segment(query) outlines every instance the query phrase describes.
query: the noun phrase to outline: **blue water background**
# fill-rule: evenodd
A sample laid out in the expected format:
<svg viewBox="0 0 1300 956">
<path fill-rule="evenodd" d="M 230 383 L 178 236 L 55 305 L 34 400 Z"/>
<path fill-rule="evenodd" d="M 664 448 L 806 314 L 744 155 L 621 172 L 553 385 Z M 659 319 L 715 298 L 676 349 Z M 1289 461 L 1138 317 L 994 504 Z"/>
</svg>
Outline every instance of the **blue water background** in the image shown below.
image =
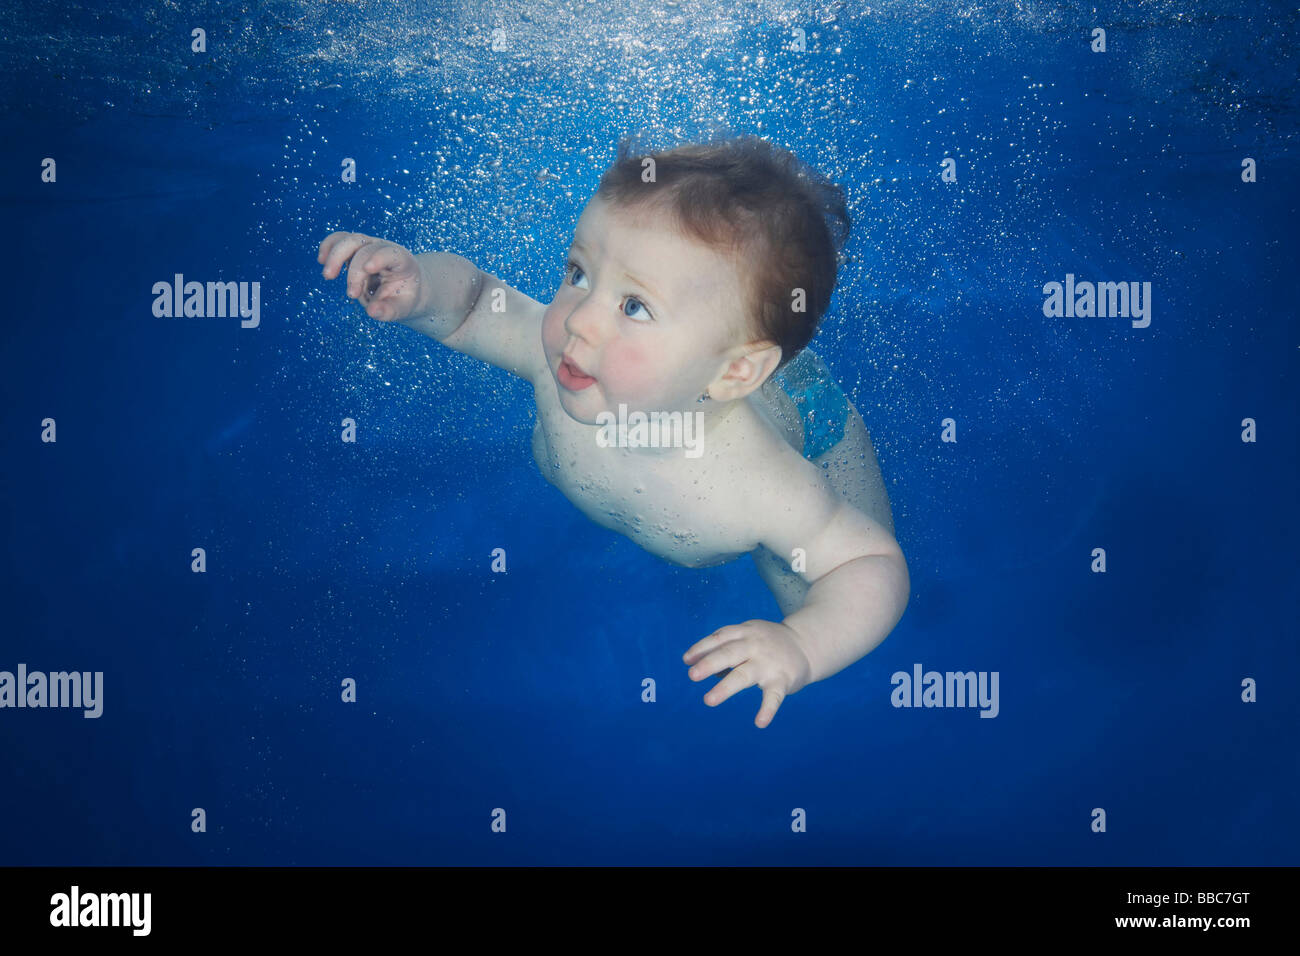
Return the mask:
<svg viewBox="0 0 1300 956">
<path fill-rule="evenodd" d="M 9 245 L 7 334 L 0 371 L 4 553 L 0 669 L 104 671 L 104 712 L 0 710 L 0 864 L 1291 864 L 1300 863 L 1297 628 L 1297 13 L 1286 5 L 948 3 L 677 5 L 539 3 L 528 6 L 279 3 L 150 8 L 77 3 L 20 6 L 0 44 L 4 100 L 0 198 Z M 545 302 L 555 293 L 573 224 L 624 132 L 687 136 L 715 121 L 772 138 L 845 185 L 856 224 L 831 313 L 815 344 L 861 410 L 876 443 L 913 584 L 909 610 L 887 642 L 853 667 L 786 700 L 770 728 L 756 730 L 757 690 L 708 709 L 679 658 L 716 627 L 779 613 L 748 560 L 705 571 L 674 568 L 588 521 L 542 478 L 530 457 L 531 389 L 419 334 L 367 320 L 315 264 L 316 243 L 336 228 L 459 253 Z M 262 323 L 153 317 L 151 286 L 173 277 L 262 282 Z M 1151 281 L 1152 321 L 1044 318 L 1042 286 L 1071 272 L 1082 279 Z M 892 708 L 890 674 L 924 668 L 1000 672 L 1000 711 Z M 1095 25 L 1108 27 L 1108 53 L 1087 47 Z M 343 417 L 359 422 L 358 443 L 338 441 Z M 190 573 L 191 548 L 207 549 L 207 573 Z M 192 27 L 207 29 L 207 54 L 190 52 Z M 57 158 L 57 184 L 39 181 L 45 156 Z M 957 159 L 958 183 L 939 180 L 944 156 Z M 58 443 L 39 441 L 43 418 L 57 419 Z M 358 183 L 340 181 L 342 158 L 357 159 Z M 959 422 L 956 445 L 938 440 L 946 417 Z M 489 573 L 496 547 L 508 552 L 508 574 Z M 358 681 L 358 703 L 339 701 L 345 677 Z M 1258 681 L 1258 703 L 1241 702 L 1242 679 Z M 1258 183 L 1240 181 L 1245 156 L 1258 162 Z M 507 833 L 490 832 L 493 808 L 507 810 Z M 809 53 L 782 49 L 801 25 Z M 1107 551 L 1105 575 L 1088 570 L 1095 547 Z M 207 833 L 190 832 L 194 807 L 206 809 Z M 1258 422 L 1257 443 L 1239 439 L 1245 417 Z M 657 702 L 641 702 L 643 678 L 657 681 Z M 807 833 L 791 832 L 793 809 L 807 811 Z"/>
</svg>

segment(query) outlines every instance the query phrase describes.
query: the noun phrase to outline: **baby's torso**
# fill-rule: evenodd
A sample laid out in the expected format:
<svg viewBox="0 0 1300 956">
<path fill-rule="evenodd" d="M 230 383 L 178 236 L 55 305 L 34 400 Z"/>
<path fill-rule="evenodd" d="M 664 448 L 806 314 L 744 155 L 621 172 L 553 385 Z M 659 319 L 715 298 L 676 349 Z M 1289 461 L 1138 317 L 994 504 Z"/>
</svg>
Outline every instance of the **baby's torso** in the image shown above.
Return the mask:
<svg viewBox="0 0 1300 956">
<path fill-rule="evenodd" d="M 699 567 L 725 562 L 754 549 L 752 516 L 745 512 L 743 483 L 757 480 L 762 461 L 773 445 L 784 442 L 797 449 L 802 438 L 796 418 L 782 417 L 781 398 L 765 388 L 744 401 L 744 407 L 735 409 L 728 428 L 702 443 L 702 454 L 691 458 L 683 448 L 601 447 L 596 438 L 598 428 L 575 421 L 559 405 L 553 380 L 536 385 L 537 417 L 532 440 L 534 457 L 544 477 L 596 523 L 623 534 L 651 553 L 677 564 Z"/>
</svg>

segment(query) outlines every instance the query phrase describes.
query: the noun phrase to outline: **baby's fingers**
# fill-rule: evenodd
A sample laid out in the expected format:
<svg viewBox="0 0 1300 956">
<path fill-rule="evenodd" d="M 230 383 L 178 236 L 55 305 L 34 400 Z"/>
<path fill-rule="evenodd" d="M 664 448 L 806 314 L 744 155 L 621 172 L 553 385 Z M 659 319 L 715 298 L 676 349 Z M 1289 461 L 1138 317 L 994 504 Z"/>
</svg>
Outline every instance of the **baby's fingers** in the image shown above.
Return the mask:
<svg viewBox="0 0 1300 956">
<path fill-rule="evenodd" d="M 696 662 L 688 671 L 688 677 L 695 682 L 725 670 L 737 667 L 749 658 L 749 649 L 743 641 L 733 641 L 723 645 Z"/>
<path fill-rule="evenodd" d="M 785 697 L 784 693 L 779 690 L 765 688 L 763 692 L 762 703 L 754 724 L 759 728 L 764 728 L 770 724 Z"/>
<path fill-rule="evenodd" d="M 318 249 L 318 263 L 324 265 L 327 261 L 330 252 L 339 241 L 343 238 L 353 234 L 342 231 L 336 231 L 327 236 L 321 243 Z"/>
<path fill-rule="evenodd" d="M 756 681 L 753 676 L 754 670 L 748 667 L 741 667 L 734 669 L 708 692 L 703 699 L 706 704 L 712 707 L 725 701 L 738 692 L 754 685 Z"/>
<path fill-rule="evenodd" d="M 367 279 L 366 290 L 360 300 L 367 314 L 375 320 L 390 321 L 409 311 L 409 302 L 404 302 L 407 280 L 387 277 L 381 281 L 380 275 L 369 275 Z"/>
<path fill-rule="evenodd" d="M 347 295 L 352 298 L 361 298 L 368 293 L 371 297 L 376 294 L 381 284 L 387 277 L 379 275 L 385 268 L 385 251 L 395 248 L 381 240 L 371 239 L 367 237 L 367 241 L 354 252 L 348 266 L 348 274 L 346 286 Z"/>
<path fill-rule="evenodd" d="M 409 253 L 400 246 L 380 240 L 373 240 L 355 254 L 349 266 L 349 276 L 347 286 L 348 296 L 359 298 L 367 294 L 371 296 L 378 294 L 381 283 L 388 286 L 391 276 L 379 274 L 398 270 L 410 257 Z"/>
<path fill-rule="evenodd" d="M 683 662 L 689 665 L 694 663 L 706 654 L 727 643 L 743 636 L 745 632 L 743 625 L 728 625 L 714 632 L 690 647 L 683 655 Z"/>
<path fill-rule="evenodd" d="M 328 279 L 333 279 L 339 275 L 345 263 L 363 246 L 375 240 L 371 237 L 356 233 L 334 233 L 325 240 L 318 255 L 318 261 L 323 254 L 323 276 Z"/>
</svg>

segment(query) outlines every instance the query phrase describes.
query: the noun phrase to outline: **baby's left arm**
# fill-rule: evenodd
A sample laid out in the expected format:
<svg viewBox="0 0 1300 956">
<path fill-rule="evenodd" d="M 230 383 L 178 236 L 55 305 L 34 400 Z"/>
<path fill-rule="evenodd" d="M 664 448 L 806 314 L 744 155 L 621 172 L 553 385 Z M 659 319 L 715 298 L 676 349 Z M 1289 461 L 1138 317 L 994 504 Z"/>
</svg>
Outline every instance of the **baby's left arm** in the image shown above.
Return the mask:
<svg viewBox="0 0 1300 956">
<path fill-rule="evenodd" d="M 694 645 L 684 656 L 691 679 L 699 681 L 730 667 L 732 671 L 706 695 L 705 702 L 715 706 L 746 687 L 757 685 L 763 690 L 763 701 L 755 722 L 760 728 L 768 725 L 785 697 L 810 683 L 833 675 L 873 650 L 892 630 L 901 618 L 910 594 L 910 579 L 902 551 L 891 533 L 839 497 L 822 482 L 803 479 L 796 489 L 781 481 L 765 483 L 767 501 L 754 502 L 752 513 L 764 516 L 756 532 L 759 542 L 788 561 L 798 548 L 806 556 L 803 577 L 811 584 L 802 606 L 779 623 L 759 619 L 723 628 Z"/>
</svg>

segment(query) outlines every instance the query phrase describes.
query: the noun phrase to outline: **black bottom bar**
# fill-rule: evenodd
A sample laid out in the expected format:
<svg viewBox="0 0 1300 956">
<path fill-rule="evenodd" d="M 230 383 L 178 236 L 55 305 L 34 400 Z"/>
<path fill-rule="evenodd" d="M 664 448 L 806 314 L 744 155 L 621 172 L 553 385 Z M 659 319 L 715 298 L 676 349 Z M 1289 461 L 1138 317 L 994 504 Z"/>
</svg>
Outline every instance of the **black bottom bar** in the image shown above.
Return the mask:
<svg viewBox="0 0 1300 956">
<path fill-rule="evenodd" d="M 899 935 L 921 943 L 938 938 L 1037 939 L 1113 938 L 1241 941 L 1257 931 L 1287 931 L 1284 907 L 1296 882 L 1296 868 L 1042 868 L 883 869 L 879 868 L 555 868 L 0 868 L 0 920 L 6 939 L 66 936 L 91 945 L 107 937 L 160 939 L 169 942 L 237 942 L 283 938 L 335 944 L 405 933 L 435 941 L 455 926 L 485 941 L 509 934 L 563 933 L 571 940 L 617 923 L 625 935 L 701 932 L 729 942 L 777 923 L 814 941 L 834 926 L 851 927 L 863 942 Z"/>
</svg>

